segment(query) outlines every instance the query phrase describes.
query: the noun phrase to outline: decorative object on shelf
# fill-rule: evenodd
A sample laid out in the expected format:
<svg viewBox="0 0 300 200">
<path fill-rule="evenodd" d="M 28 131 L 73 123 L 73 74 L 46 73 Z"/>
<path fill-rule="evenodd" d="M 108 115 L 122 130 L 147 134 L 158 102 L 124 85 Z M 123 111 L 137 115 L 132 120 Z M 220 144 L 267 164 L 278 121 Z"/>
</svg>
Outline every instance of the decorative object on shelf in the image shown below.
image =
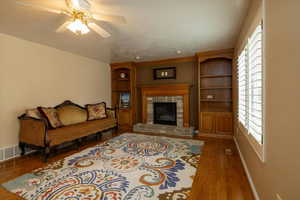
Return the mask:
<svg viewBox="0 0 300 200">
<path fill-rule="evenodd" d="M 130 106 L 130 93 L 120 93 L 120 109 L 122 109 L 129 108 Z"/>
<path fill-rule="evenodd" d="M 208 95 L 207 94 L 206 99 L 215 99 L 215 95 Z"/>
<path fill-rule="evenodd" d="M 120 78 L 124 79 L 127 78 L 127 74 L 123 72 L 120 73 Z"/>
<path fill-rule="evenodd" d="M 169 67 L 165 68 L 159 68 L 153 69 L 153 78 L 154 80 L 171 79 L 176 79 L 176 67 Z"/>
</svg>

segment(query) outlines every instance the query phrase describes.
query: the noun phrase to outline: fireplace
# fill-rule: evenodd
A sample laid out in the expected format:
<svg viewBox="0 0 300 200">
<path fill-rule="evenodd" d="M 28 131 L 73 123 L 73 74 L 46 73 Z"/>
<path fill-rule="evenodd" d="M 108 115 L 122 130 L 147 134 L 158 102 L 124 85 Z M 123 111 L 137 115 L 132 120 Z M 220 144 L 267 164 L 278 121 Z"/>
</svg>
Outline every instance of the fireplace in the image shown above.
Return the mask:
<svg viewBox="0 0 300 200">
<path fill-rule="evenodd" d="M 141 90 L 142 94 L 142 122 L 146 124 L 162 123 L 160 122 L 154 122 L 154 103 L 173 103 L 173 112 L 176 112 L 175 116 L 176 121 L 172 119 L 172 124 L 178 127 L 189 127 L 189 100 L 190 84 L 168 84 L 166 85 L 147 85 L 143 86 Z M 176 105 L 176 110 L 174 110 L 174 105 Z"/>
<path fill-rule="evenodd" d="M 176 102 L 154 102 L 153 105 L 153 110 L 154 124 L 158 124 L 173 125 L 177 125 L 177 107 Z"/>
</svg>

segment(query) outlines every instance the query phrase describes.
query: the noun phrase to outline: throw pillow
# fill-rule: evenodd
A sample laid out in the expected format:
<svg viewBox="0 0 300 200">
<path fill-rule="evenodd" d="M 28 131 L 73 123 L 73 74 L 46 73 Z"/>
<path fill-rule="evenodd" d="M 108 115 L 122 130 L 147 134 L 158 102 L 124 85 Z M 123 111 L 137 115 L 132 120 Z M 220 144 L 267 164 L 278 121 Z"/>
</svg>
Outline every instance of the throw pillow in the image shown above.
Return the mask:
<svg viewBox="0 0 300 200">
<path fill-rule="evenodd" d="M 64 126 L 80 123 L 87 121 L 87 112 L 86 110 L 75 105 L 64 105 L 66 106 L 61 106 L 57 108 L 57 112 L 60 120 Z"/>
<path fill-rule="evenodd" d="M 37 119 L 41 119 L 42 115 L 41 117 L 41 114 L 37 108 L 33 108 L 35 109 L 27 109 L 25 112 L 26 116 L 29 117 Z"/>
<path fill-rule="evenodd" d="M 86 105 L 86 106 L 88 113 L 88 120 L 102 119 L 107 118 L 106 107 L 106 103 L 104 102 L 96 104 L 90 104 Z"/>
<path fill-rule="evenodd" d="M 44 116 L 45 117 L 52 128 L 58 128 L 62 126 L 63 125 L 59 119 L 57 112 L 58 111 L 54 108 L 48 108 L 40 107 L 38 108 L 39 110 Z"/>
</svg>

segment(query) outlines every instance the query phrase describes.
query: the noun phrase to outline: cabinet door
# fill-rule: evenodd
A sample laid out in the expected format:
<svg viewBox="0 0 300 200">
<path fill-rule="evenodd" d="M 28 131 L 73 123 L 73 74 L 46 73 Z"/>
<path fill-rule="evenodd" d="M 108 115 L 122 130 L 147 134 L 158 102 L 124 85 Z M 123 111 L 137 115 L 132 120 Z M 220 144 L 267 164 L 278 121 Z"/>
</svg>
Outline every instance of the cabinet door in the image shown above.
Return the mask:
<svg viewBox="0 0 300 200">
<path fill-rule="evenodd" d="M 219 112 L 221 113 L 216 113 L 216 133 L 225 134 L 232 134 L 233 129 L 232 126 L 232 121 L 233 121 L 232 117 L 232 113 L 228 112 Z"/>
<path fill-rule="evenodd" d="M 201 112 L 201 124 L 200 128 L 201 132 L 210 133 L 215 133 L 215 113 L 211 112 Z"/>
<path fill-rule="evenodd" d="M 118 120 L 119 124 L 119 131 L 124 132 L 124 131 L 128 131 L 132 126 L 131 114 L 131 110 L 127 109 L 120 109 L 119 112 Z"/>
</svg>

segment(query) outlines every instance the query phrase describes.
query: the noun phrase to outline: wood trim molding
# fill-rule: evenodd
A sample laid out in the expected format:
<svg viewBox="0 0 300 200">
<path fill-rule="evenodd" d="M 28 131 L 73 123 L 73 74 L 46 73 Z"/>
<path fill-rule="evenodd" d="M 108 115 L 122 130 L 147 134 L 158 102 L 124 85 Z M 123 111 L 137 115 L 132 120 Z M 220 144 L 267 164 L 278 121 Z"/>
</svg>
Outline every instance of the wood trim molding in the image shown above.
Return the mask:
<svg viewBox="0 0 300 200">
<path fill-rule="evenodd" d="M 207 59 L 218 58 L 222 58 L 233 59 L 234 49 L 232 48 L 228 49 L 226 49 L 211 51 L 204 52 L 200 52 L 196 54 L 198 59 L 199 64 L 201 62 L 203 62 L 207 60 Z"/>
<path fill-rule="evenodd" d="M 229 48 L 229 49 L 213 50 L 212 51 L 200 52 L 199 52 L 195 54 L 199 57 L 206 56 L 211 56 L 221 54 L 234 53 L 234 48 Z"/>
<path fill-rule="evenodd" d="M 118 63 L 112 63 L 110 64 L 111 68 L 115 69 L 124 68 L 122 67 L 130 68 L 134 67 L 136 63 L 134 62 L 120 62 Z"/>
<path fill-rule="evenodd" d="M 229 139 L 233 140 L 233 135 L 227 135 L 219 134 L 205 133 L 202 133 L 198 134 L 198 137 L 201 138 L 201 137 L 206 138 L 210 138 L 225 139 Z"/>
<path fill-rule="evenodd" d="M 193 56 L 180 57 L 176 58 L 170 58 L 158 60 L 149 61 L 137 62 L 123 62 L 111 63 L 111 66 L 123 66 L 134 65 L 138 67 L 149 66 L 154 66 L 168 64 L 176 63 L 191 62 L 196 62 L 197 60 L 201 62 L 202 62 L 207 59 L 212 58 L 216 58 L 216 56 L 224 57 L 228 56 L 229 59 L 232 59 L 234 51 L 233 47 L 228 49 L 214 50 L 210 51 L 200 52 L 198 52 Z M 203 59 L 205 59 L 200 61 L 199 58 Z"/>
<path fill-rule="evenodd" d="M 189 84 L 170 84 L 168 85 L 151 85 L 141 86 L 142 94 L 142 119 L 143 123 L 147 123 L 147 97 L 154 96 L 183 96 L 183 126 L 185 127 L 189 127 L 189 117 L 190 107 L 189 103 L 190 89 L 191 85 Z"/>
<path fill-rule="evenodd" d="M 196 62 L 197 60 L 196 56 L 187 56 L 189 57 L 172 58 L 165 59 L 159 60 L 150 61 L 138 62 L 136 64 L 137 67 L 149 66 L 153 66 L 167 64 L 174 63 L 191 62 Z"/>
</svg>

